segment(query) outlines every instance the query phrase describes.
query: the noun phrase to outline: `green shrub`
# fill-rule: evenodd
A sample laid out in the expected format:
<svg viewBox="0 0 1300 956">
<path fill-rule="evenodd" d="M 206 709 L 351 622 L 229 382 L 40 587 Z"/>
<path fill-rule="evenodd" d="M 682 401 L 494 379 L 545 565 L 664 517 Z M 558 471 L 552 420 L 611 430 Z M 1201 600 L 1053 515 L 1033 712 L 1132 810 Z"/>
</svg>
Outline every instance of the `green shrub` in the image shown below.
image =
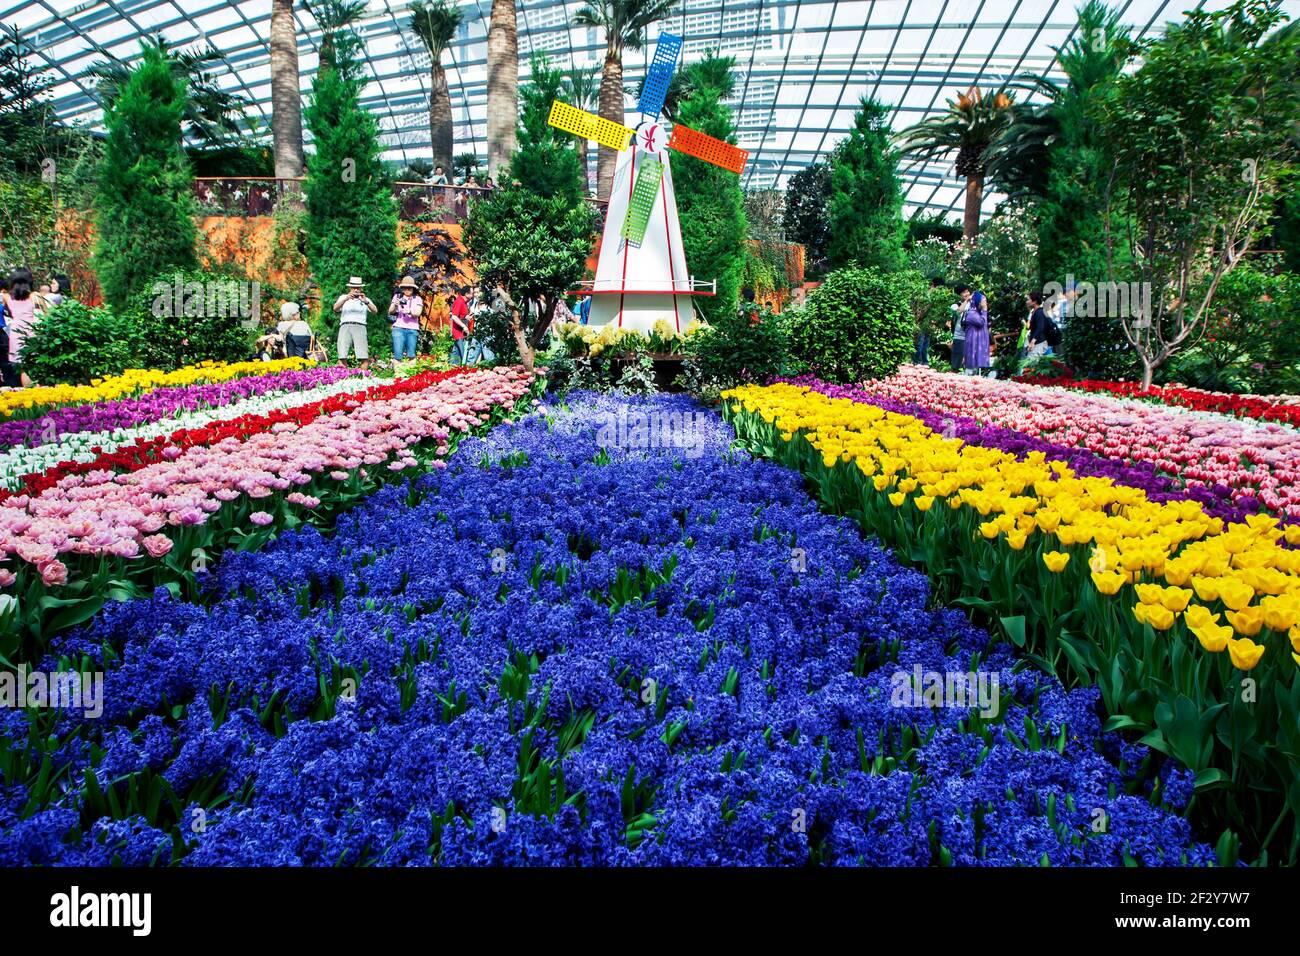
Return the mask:
<svg viewBox="0 0 1300 956">
<path fill-rule="evenodd" d="M 161 275 L 131 299 L 123 315 L 132 344 L 132 364 L 137 367 L 169 370 L 202 361 L 245 361 L 251 356 L 258 331 L 253 327 L 256 317 L 252 312 L 252 285 L 230 277 L 196 271 Z"/>
<path fill-rule="evenodd" d="M 686 354 L 692 358 L 701 383 L 712 388 L 723 389 L 743 383 L 762 383 L 786 371 L 788 329 L 785 317 L 764 309 L 752 308 L 726 313 L 706 328 L 693 332 L 686 340 Z"/>
<path fill-rule="evenodd" d="M 108 308 L 89 308 L 77 301 L 69 300 L 44 314 L 29 330 L 23 347 L 23 369 L 33 380 L 42 384 L 85 384 L 96 378 L 117 374 L 132 365 L 133 351 L 129 326 Z"/>
<path fill-rule="evenodd" d="M 510 312 L 503 308 L 484 309 L 475 316 L 474 337 L 492 353 L 494 362 L 502 364 L 514 364 L 520 361 L 519 347 L 512 328 Z"/>
<path fill-rule="evenodd" d="M 850 268 L 833 271 L 809 297 L 806 307 L 795 315 L 790 332 L 790 350 L 794 359 L 805 363 L 812 373 L 831 382 L 852 383 L 892 375 L 913 353 L 916 320 L 912 304 L 924 294 L 925 279 L 915 272 L 885 273 L 873 268 Z"/>
</svg>

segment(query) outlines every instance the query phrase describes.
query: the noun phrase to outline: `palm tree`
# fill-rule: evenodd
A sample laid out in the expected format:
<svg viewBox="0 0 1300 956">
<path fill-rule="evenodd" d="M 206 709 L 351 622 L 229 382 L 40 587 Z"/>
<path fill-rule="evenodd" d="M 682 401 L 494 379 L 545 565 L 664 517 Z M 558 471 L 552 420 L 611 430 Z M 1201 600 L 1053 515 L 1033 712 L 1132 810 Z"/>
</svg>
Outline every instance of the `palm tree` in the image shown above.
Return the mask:
<svg viewBox="0 0 1300 956">
<path fill-rule="evenodd" d="M 487 111 L 486 124 L 489 176 L 496 178 L 500 170 L 508 164 L 515 150 L 518 115 L 518 42 L 515 0 L 492 0 L 487 45 Z"/>
<path fill-rule="evenodd" d="M 320 68 L 333 67 L 339 62 L 354 63 L 362 43 L 352 29 L 366 16 L 368 0 L 314 0 L 312 11 L 322 32 L 322 39 L 319 54 Z M 345 45 L 344 55 L 340 57 L 337 51 Z"/>
<path fill-rule="evenodd" d="M 1069 44 L 1054 50 L 1066 81 L 1062 84 L 1042 76 L 1027 73 L 1011 85 L 1043 96 L 1044 103 L 1014 107 L 1012 120 L 988 150 L 987 180 L 1012 197 L 1025 196 L 1042 197 L 1046 190 L 1053 146 L 1062 140 L 1082 143 L 1094 139 L 1087 106 L 1121 71 L 1133 48 L 1128 29 L 1122 25 L 1119 10 L 1111 10 L 1100 0 L 1089 0 L 1078 10 L 1078 25 Z"/>
<path fill-rule="evenodd" d="M 276 179 L 296 179 L 303 175 L 304 165 L 301 97 L 296 28 L 293 12 L 293 0 L 273 0 L 270 39 L 270 58 L 272 114 L 272 135 Z"/>
<path fill-rule="evenodd" d="M 220 55 L 212 48 L 176 49 L 160 38 L 153 42 L 176 78 L 186 86 L 186 97 L 183 116 L 183 130 L 185 137 L 206 149 L 220 149 L 240 136 L 240 125 L 247 103 L 243 98 L 222 89 L 216 76 L 204 68 Z M 97 79 L 97 93 L 106 107 L 116 102 L 120 91 L 129 80 L 133 67 L 124 61 L 112 60 L 92 66 L 88 72 Z"/>
<path fill-rule="evenodd" d="M 600 116 L 621 124 L 625 121 L 622 54 L 624 50 L 640 50 L 644 45 L 646 28 L 671 13 L 678 0 L 589 0 L 574 16 L 574 24 L 600 28 L 605 31 L 606 49 L 599 98 Z M 611 190 L 617 158 L 616 150 L 601 146 L 598 161 L 598 198 L 607 197 Z"/>
<path fill-rule="evenodd" d="M 564 101 L 577 108 L 590 112 L 598 109 L 598 101 L 600 85 L 599 72 L 573 69 L 566 78 L 563 87 Z M 588 189 L 588 140 L 578 138 L 576 142 L 576 149 L 583 172 L 584 191 Z"/>
<path fill-rule="evenodd" d="M 917 162 L 941 159 L 955 153 L 954 173 L 966 181 L 965 208 L 963 222 L 964 239 L 972 242 L 979 233 L 980 215 L 990 147 L 1010 122 L 1014 107 L 1012 96 L 1002 91 L 987 96 L 974 86 L 948 103 L 947 109 L 904 130 L 898 136 L 899 145 L 904 155 Z"/>
<path fill-rule="evenodd" d="M 479 166 L 479 160 L 477 154 L 470 152 L 457 155 L 453 162 L 453 170 L 461 174 L 462 179 L 468 179 L 471 174 L 476 174 Z"/>
<path fill-rule="evenodd" d="M 430 128 L 433 162 L 447 170 L 451 169 L 453 142 L 453 119 L 446 73 L 441 62 L 441 56 L 448 47 L 462 20 L 462 11 L 448 5 L 446 0 L 437 0 L 427 4 L 420 0 L 412 6 L 410 28 L 430 53 Z"/>
</svg>

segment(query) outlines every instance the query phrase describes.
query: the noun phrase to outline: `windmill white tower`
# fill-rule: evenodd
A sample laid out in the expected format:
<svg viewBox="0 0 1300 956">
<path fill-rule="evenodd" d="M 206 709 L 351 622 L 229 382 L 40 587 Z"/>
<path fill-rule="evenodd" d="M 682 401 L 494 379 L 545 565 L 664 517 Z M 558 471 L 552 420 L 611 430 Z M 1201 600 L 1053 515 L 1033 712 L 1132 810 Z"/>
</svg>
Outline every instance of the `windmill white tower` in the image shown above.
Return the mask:
<svg viewBox="0 0 1300 956">
<path fill-rule="evenodd" d="M 670 137 L 659 118 L 682 44 L 680 36 L 660 34 L 638 106 L 642 119 L 636 130 L 556 101 L 549 116 L 550 125 L 620 151 L 609 201 L 595 278 L 578 290 L 593 295 L 589 321 L 591 326 L 616 325 L 648 332 L 661 318 L 681 332 L 694 316 L 692 297 L 716 295 L 716 279 L 696 279 L 689 271 L 682 243 L 668 150 L 676 150 L 740 175 L 748 158 L 747 151 L 681 125 L 674 126 Z"/>
</svg>

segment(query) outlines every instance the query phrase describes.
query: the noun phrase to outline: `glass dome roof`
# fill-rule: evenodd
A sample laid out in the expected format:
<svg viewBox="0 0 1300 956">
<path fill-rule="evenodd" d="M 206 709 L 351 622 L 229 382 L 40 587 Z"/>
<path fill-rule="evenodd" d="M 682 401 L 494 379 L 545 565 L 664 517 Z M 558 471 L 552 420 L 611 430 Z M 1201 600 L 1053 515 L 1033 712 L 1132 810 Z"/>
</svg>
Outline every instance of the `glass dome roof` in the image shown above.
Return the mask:
<svg viewBox="0 0 1300 956">
<path fill-rule="evenodd" d="M 784 185 L 790 175 L 822 156 L 847 132 L 859 97 L 869 93 L 892 107 L 896 130 L 920 119 L 969 86 L 993 87 L 1020 73 L 1056 76 L 1055 51 L 1074 33 L 1076 0 L 682 0 L 675 15 L 651 30 L 646 50 L 625 53 L 625 83 L 634 89 L 653 52 L 653 39 L 660 28 L 683 35 L 686 63 L 712 49 L 736 57 L 739 144 L 752 152 L 744 183 L 750 189 Z M 174 46 L 210 45 L 218 54 L 210 68 L 224 88 L 246 99 L 252 124 L 269 130 L 270 107 L 269 30 L 271 0 L 0 0 L 0 22 L 19 26 L 54 75 L 56 109 L 61 120 L 99 125 L 101 117 L 89 68 L 109 58 L 131 59 L 142 36 L 161 36 Z M 402 162 L 431 157 L 428 118 L 428 54 L 407 27 L 409 0 L 370 0 L 360 28 L 370 78 L 365 98 L 379 118 L 389 159 Z M 445 58 L 455 121 L 456 151 L 485 154 L 486 36 L 491 0 L 461 1 L 465 19 Z M 526 76 L 531 51 L 546 51 L 554 65 L 599 71 L 605 46 L 597 30 L 570 24 L 580 1 L 523 0 L 517 8 L 521 73 Z M 964 186 L 946 169 L 934 164 L 904 168 L 909 207 L 959 211 Z M 1113 5 L 1138 36 L 1156 33 L 1192 5 L 1192 0 L 1114 0 Z M 309 91 L 322 33 L 306 2 L 295 3 L 303 90 Z M 1196 8 L 1219 9 L 1229 0 L 1199 0 Z M 1300 16 L 1300 0 L 1287 0 L 1287 13 Z"/>
</svg>

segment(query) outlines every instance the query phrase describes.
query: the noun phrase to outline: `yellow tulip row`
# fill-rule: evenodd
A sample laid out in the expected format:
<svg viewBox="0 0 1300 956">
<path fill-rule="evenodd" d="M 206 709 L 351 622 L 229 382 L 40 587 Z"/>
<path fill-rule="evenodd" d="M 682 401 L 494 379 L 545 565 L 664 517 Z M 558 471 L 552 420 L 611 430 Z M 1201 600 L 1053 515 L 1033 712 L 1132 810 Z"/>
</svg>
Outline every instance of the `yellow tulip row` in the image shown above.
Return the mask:
<svg viewBox="0 0 1300 956">
<path fill-rule="evenodd" d="M 975 446 L 937 434 L 918 419 L 845 399 L 834 399 L 798 386 L 778 384 L 766 387 L 748 386 L 726 392 L 721 396 L 778 428 L 784 442 L 801 433 L 829 467 L 857 467 L 896 509 L 909 503 L 923 513 L 943 501 L 952 509 L 972 508 L 980 514 L 979 534 L 1019 552 L 1037 534 L 1055 540 L 1041 558 L 1051 573 L 1062 573 L 1072 557 L 1057 546 L 1092 545 L 1089 580 L 1101 595 L 1116 595 L 1124 585 L 1133 585 L 1139 602 L 1131 609 L 1136 620 L 1164 632 L 1180 619 L 1207 652 L 1228 651 L 1235 667 L 1252 670 L 1266 651 L 1255 639 L 1264 628 L 1289 635 L 1293 659 L 1300 666 L 1300 552 L 1284 545 L 1300 545 L 1300 527 L 1279 528 L 1276 518 L 1253 514 L 1241 525 L 1207 515 L 1195 501 L 1152 502 L 1143 491 L 1096 477 L 1077 477 L 1066 464 L 1033 452 L 1022 461 L 1008 452 Z M 1226 609 L 1216 613 L 1208 605 L 1217 601 Z"/>
<path fill-rule="evenodd" d="M 237 363 L 204 362 L 172 371 L 129 369 L 118 375 L 92 380 L 89 385 L 65 385 L 41 386 L 0 392 L 0 417 L 9 417 L 16 411 L 29 408 L 89 403 L 139 395 L 161 387 L 217 383 L 252 374 L 264 374 L 312 367 L 314 363 L 298 357 L 267 362 L 254 361 Z"/>
</svg>

